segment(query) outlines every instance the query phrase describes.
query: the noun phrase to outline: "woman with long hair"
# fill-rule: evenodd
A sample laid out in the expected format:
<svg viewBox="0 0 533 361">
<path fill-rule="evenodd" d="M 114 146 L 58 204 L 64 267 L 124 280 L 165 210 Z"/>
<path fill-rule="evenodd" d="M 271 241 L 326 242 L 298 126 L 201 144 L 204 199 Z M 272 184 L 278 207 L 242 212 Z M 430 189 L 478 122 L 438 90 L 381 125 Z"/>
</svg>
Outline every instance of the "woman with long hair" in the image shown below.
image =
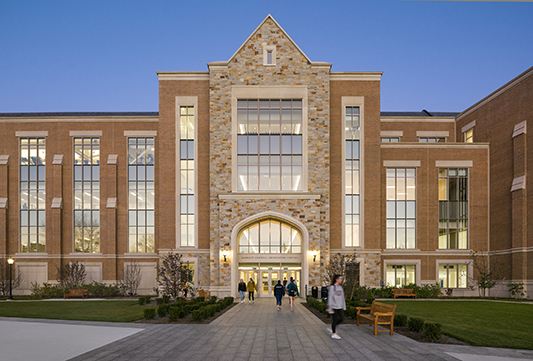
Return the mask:
<svg viewBox="0 0 533 361">
<path fill-rule="evenodd" d="M 254 303 L 254 292 L 258 291 L 257 290 L 254 280 L 251 277 L 250 280 L 247 284 L 247 288 L 249 299 L 249 303 Z"/>
<path fill-rule="evenodd" d="M 338 325 L 344 321 L 343 310 L 346 310 L 346 306 L 343 288 L 341 285 L 343 281 L 343 276 L 337 274 L 333 277 L 331 286 L 329 287 L 328 298 L 328 305 L 327 312 L 333 315 L 332 319 L 332 323 L 331 330 L 329 328 L 328 331 L 332 332 L 332 339 L 341 339 L 341 337 L 336 334 L 336 329 Z"/>
</svg>

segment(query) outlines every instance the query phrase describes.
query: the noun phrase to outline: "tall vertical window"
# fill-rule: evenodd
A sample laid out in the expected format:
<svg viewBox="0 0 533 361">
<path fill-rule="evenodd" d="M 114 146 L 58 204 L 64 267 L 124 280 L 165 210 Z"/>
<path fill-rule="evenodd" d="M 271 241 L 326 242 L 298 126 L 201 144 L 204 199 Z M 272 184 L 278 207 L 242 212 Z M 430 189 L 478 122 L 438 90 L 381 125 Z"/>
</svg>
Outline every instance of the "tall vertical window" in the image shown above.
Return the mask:
<svg viewBox="0 0 533 361">
<path fill-rule="evenodd" d="M 413 168 L 388 168 L 386 171 L 386 190 L 387 204 L 386 208 L 387 224 L 386 245 L 388 249 L 412 249 L 416 248 L 416 170 Z"/>
<path fill-rule="evenodd" d="M 355 247 L 360 246 L 360 107 L 347 106 L 345 109 L 345 246 L 350 247 Z"/>
<path fill-rule="evenodd" d="M 468 130 L 464 133 L 465 138 L 465 142 L 468 143 L 473 143 L 473 128 L 472 128 Z"/>
<path fill-rule="evenodd" d="M 74 252 L 96 253 L 100 253 L 100 142 L 99 138 L 74 138 Z"/>
<path fill-rule="evenodd" d="M 454 168 L 446 169 L 439 169 L 439 249 L 467 249 L 468 245 L 468 170 L 465 168 Z"/>
<path fill-rule="evenodd" d="M 467 264 L 439 264 L 439 281 L 440 287 L 445 288 L 467 288 L 468 284 L 467 271 Z"/>
<path fill-rule="evenodd" d="M 416 266 L 414 265 L 387 265 L 386 274 L 387 285 L 394 287 L 401 287 L 410 284 L 415 284 L 416 282 L 415 272 Z"/>
<path fill-rule="evenodd" d="M 45 138 L 20 138 L 20 252 L 25 253 L 30 253 L 45 252 L 46 238 L 45 197 L 45 173 L 46 155 Z"/>
<path fill-rule="evenodd" d="M 195 247 L 195 198 L 196 194 L 195 179 L 195 140 L 194 136 L 195 118 L 193 106 L 182 106 L 180 109 L 180 220 L 181 230 L 180 245 L 183 247 Z"/>
<path fill-rule="evenodd" d="M 154 157 L 155 155 L 154 138 L 128 138 L 128 187 L 129 199 L 128 203 L 129 241 L 128 249 L 130 253 L 155 253 L 155 217 L 154 212 L 155 198 L 154 175 Z"/>
<path fill-rule="evenodd" d="M 302 100 L 281 100 L 237 100 L 238 135 L 237 139 L 238 191 L 280 191 L 302 191 Z"/>
</svg>

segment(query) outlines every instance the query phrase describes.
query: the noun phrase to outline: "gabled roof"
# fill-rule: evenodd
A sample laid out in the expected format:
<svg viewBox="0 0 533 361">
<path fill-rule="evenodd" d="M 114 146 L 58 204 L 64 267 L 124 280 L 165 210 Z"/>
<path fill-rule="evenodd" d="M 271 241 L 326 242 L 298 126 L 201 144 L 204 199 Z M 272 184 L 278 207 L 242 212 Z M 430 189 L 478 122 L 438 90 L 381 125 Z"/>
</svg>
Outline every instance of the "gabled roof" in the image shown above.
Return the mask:
<svg viewBox="0 0 533 361">
<path fill-rule="evenodd" d="M 226 63 L 230 63 L 238 53 L 250 39 L 262 26 L 268 19 L 271 19 L 274 23 L 299 51 L 309 63 L 313 63 L 312 62 L 307 56 L 298 46 L 287 33 L 271 15 L 269 14 L 259 25 L 243 43 L 237 50 L 230 58 Z"/>
</svg>

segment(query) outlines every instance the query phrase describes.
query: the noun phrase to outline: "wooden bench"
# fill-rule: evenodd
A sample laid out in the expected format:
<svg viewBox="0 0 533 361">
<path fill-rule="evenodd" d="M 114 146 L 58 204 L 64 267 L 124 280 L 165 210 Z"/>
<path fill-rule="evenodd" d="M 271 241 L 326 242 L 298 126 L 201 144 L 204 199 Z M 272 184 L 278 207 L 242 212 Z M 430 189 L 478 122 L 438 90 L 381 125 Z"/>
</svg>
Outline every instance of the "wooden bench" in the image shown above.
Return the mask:
<svg viewBox="0 0 533 361">
<path fill-rule="evenodd" d="M 74 297 L 82 297 L 82 299 L 88 298 L 88 289 L 69 289 L 67 293 L 66 291 L 64 294 L 64 299 Z"/>
<path fill-rule="evenodd" d="M 416 300 L 416 294 L 414 291 L 414 289 L 392 289 L 392 294 L 394 299 L 399 296 L 406 297 L 414 297 Z"/>
<path fill-rule="evenodd" d="M 199 289 L 201 290 L 198 290 L 198 296 L 201 297 L 205 297 L 205 300 L 209 300 L 211 298 L 211 294 L 210 291 L 204 291 L 203 289 Z"/>
<path fill-rule="evenodd" d="M 359 322 L 368 323 L 374 326 L 374 335 L 377 335 L 377 332 L 385 332 L 388 330 L 378 330 L 378 325 L 389 325 L 390 329 L 390 335 L 393 335 L 394 323 L 394 318 L 396 307 L 396 305 L 391 305 L 373 301 L 372 306 L 370 307 L 357 307 L 357 316 L 356 314 L 357 327 L 361 323 Z M 364 314 L 360 312 L 363 310 L 370 310 L 369 314 Z"/>
</svg>

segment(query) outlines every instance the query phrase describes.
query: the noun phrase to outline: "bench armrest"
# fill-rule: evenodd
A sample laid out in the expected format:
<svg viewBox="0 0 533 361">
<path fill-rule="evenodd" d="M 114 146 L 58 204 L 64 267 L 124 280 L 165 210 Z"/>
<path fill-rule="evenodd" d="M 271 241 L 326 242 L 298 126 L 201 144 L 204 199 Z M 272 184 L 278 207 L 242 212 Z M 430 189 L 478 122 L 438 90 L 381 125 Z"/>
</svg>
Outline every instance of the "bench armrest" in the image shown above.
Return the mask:
<svg viewBox="0 0 533 361">
<path fill-rule="evenodd" d="M 371 307 L 356 307 L 357 310 L 371 310 Z"/>
<path fill-rule="evenodd" d="M 377 316 L 393 316 L 393 313 L 391 312 L 384 313 L 380 312 L 375 312 L 374 315 Z"/>
</svg>

